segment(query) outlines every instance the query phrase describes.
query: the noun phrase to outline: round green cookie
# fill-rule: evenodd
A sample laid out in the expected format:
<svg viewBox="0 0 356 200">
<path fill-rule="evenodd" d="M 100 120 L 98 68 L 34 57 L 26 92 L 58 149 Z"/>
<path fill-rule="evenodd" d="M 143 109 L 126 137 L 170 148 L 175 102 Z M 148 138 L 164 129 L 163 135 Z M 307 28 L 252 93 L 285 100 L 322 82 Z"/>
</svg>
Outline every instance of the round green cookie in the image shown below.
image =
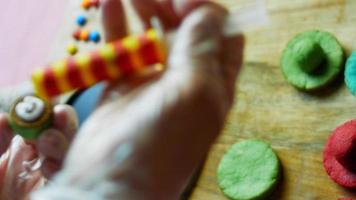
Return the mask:
<svg viewBox="0 0 356 200">
<path fill-rule="evenodd" d="M 289 42 L 283 53 L 281 60 L 281 68 L 284 75 L 288 82 L 297 88 L 308 91 L 318 89 L 326 85 L 335 79 L 340 73 L 343 68 L 344 60 L 344 54 L 341 46 L 335 37 L 328 32 L 318 31 L 309 31 L 299 34 Z"/>
<path fill-rule="evenodd" d="M 234 200 L 255 200 L 262 199 L 269 195 L 274 189 L 278 180 L 280 172 L 279 160 L 269 145 L 259 140 L 246 140 L 232 146 L 223 157 L 218 167 L 217 173 L 218 183 L 221 189 L 225 195 Z"/>
</svg>

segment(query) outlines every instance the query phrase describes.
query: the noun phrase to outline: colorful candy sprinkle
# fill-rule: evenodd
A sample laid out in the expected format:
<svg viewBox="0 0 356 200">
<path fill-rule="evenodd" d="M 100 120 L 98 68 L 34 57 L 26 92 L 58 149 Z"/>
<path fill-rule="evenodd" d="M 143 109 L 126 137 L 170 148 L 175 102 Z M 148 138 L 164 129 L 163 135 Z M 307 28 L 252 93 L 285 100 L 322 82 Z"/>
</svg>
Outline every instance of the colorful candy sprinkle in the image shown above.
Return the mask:
<svg viewBox="0 0 356 200">
<path fill-rule="evenodd" d="M 91 31 L 89 34 L 89 40 L 96 43 L 100 41 L 101 37 L 100 39 L 100 33 L 97 31 Z"/>
<path fill-rule="evenodd" d="M 80 38 L 81 30 L 76 30 L 75 33 L 74 31 L 72 35 L 75 40 L 80 40 Z"/>
<path fill-rule="evenodd" d="M 82 30 L 80 33 L 80 40 L 84 41 L 88 41 L 89 39 L 89 31 L 87 30 Z"/>
<path fill-rule="evenodd" d="M 79 26 L 83 26 L 87 23 L 87 19 L 84 15 L 80 15 L 78 16 L 76 21 Z"/>
<path fill-rule="evenodd" d="M 72 43 L 68 45 L 67 48 L 67 52 L 71 55 L 75 55 L 78 51 L 78 47 L 73 43 Z"/>
<path fill-rule="evenodd" d="M 91 4 L 90 0 L 83 0 L 81 4 L 81 6 L 85 9 L 89 9 L 90 8 L 92 4 Z"/>
<path fill-rule="evenodd" d="M 99 7 L 100 3 L 100 0 L 92 0 L 91 2 L 91 6 L 95 7 Z"/>
</svg>

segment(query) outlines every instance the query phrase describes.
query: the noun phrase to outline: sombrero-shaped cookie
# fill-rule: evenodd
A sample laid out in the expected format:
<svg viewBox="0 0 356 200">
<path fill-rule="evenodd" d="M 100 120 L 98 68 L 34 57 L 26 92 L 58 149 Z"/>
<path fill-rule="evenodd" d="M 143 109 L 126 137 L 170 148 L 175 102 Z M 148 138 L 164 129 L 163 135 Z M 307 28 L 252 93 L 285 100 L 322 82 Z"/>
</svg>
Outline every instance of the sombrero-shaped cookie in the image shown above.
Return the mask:
<svg viewBox="0 0 356 200">
<path fill-rule="evenodd" d="M 324 153 L 324 158 L 323 160 L 326 171 L 333 180 L 340 185 L 349 188 L 356 189 L 356 120 L 351 120 L 336 128 L 332 134 L 329 138 L 325 146 Z"/>
<path fill-rule="evenodd" d="M 307 31 L 298 35 L 289 42 L 283 53 L 281 60 L 281 68 L 284 75 L 288 82 L 299 89 L 308 91 L 318 89 L 330 83 L 340 73 L 343 68 L 344 60 L 344 54 L 341 46 L 335 37 L 329 33 L 321 31 Z"/>
</svg>

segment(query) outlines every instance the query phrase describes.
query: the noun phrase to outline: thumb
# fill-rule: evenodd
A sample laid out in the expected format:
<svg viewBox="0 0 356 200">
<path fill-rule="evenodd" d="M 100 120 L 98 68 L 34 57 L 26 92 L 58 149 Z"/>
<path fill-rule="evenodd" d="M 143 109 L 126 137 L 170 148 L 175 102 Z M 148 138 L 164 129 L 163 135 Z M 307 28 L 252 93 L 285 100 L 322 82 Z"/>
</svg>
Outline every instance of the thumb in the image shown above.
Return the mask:
<svg viewBox="0 0 356 200">
<path fill-rule="evenodd" d="M 223 27 L 225 21 L 226 11 L 220 7 L 208 4 L 197 9 L 188 16 L 186 17 L 178 31 L 174 43 L 173 43 L 169 59 L 169 67 L 174 70 L 186 68 L 193 70 L 209 71 L 217 67 L 221 64 L 221 60 L 218 55 L 222 51 Z"/>
<path fill-rule="evenodd" d="M 220 97 L 219 102 L 226 102 L 224 110 L 227 110 L 231 106 L 234 87 L 230 86 L 235 84 L 236 73 L 232 73 L 238 70 L 230 70 L 230 68 L 238 68 L 238 66 L 233 66 L 231 62 L 227 62 L 227 55 L 231 55 L 232 51 L 236 51 L 236 48 L 242 48 L 242 45 L 230 48 L 225 48 L 225 41 L 228 39 L 224 37 L 223 29 L 227 12 L 221 7 L 211 4 L 207 4 L 197 9 L 186 17 L 177 33 L 174 44 L 173 43 L 168 61 L 168 68 L 165 77 L 170 83 L 173 79 L 177 85 L 173 87 L 183 88 L 187 87 L 199 89 L 203 88 L 212 93 L 213 96 Z M 232 76 L 234 77 L 233 81 L 228 80 Z M 235 62 L 235 65 L 239 65 L 239 62 Z M 228 75 L 226 72 L 232 72 Z M 230 52 L 225 51 L 228 49 Z"/>
</svg>

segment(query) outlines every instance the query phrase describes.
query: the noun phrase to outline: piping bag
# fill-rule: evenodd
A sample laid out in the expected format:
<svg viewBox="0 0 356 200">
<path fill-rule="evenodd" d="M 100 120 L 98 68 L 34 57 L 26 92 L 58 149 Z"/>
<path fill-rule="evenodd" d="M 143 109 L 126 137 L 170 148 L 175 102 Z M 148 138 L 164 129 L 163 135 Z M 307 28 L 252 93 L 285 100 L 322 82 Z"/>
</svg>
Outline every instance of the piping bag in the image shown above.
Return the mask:
<svg viewBox="0 0 356 200">
<path fill-rule="evenodd" d="M 144 74 L 158 66 L 155 64 L 164 64 L 168 53 L 167 48 L 165 35 L 157 18 L 152 18 L 151 23 L 154 28 L 141 35 L 132 35 L 120 40 L 105 45 L 95 51 L 68 58 L 51 63 L 45 68 L 35 70 L 32 74 L 32 84 L 36 95 L 45 99 L 49 99 L 68 92 L 89 87 L 97 83 L 102 81 L 122 79 L 127 77 Z M 226 20 L 224 32 L 226 36 L 233 36 L 255 27 L 267 24 L 267 14 L 262 1 L 258 0 L 253 4 L 248 5 L 243 9 L 239 9 L 233 10 Z"/>
<path fill-rule="evenodd" d="M 148 71 L 151 72 L 159 69 L 158 65 L 162 66 L 165 62 L 168 53 L 166 43 L 166 38 L 158 20 L 153 17 L 152 24 L 154 28 L 141 35 L 135 35 L 129 36 L 121 40 L 106 44 L 95 51 L 68 58 L 51 63 L 47 67 L 35 70 L 32 75 L 32 85 L 36 96 L 44 102 L 49 102 L 49 100 L 65 93 L 89 87 L 99 82 L 104 81 L 116 80 L 138 75 L 145 75 Z M 262 0 L 257 0 L 251 4 L 239 9 L 232 9 L 226 20 L 224 28 L 224 32 L 227 37 L 237 35 L 249 30 L 268 24 L 267 12 L 264 4 Z M 69 192 L 73 196 L 79 199 L 95 199 L 92 192 L 89 194 L 53 185 L 55 188 L 55 192 L 50 189 L 41 191 L 33 196 L 36 199 L 48 199 L 53 196 L 59 198 Z M 128 157 L 129 153 L 121 155 L 121 159 L 114 159 L 110 165 L 98 165 L 96 171 L 95 175 L 85 178 L 84 182 L 91 183 L 99 181 L 106 174 Z M 26 163 L 27 168 L 34 169 L 23 174 L 19 178 L 25 179 L 30 177 L 33 172 L 39 169 L 40 158 L 35 162 L 31 161 Z M 39 113 L 35 108 L 42 104 L 36 99 L 31 98 L 26 102 L 30 104 L 25 111 L 25 116 L 30 114 L 26 111 Z M 20 114 L 24 112 L 20 109 L 16 109 L 16 104 L 14 114 Z M 55 182 L 60 183 L 63 177 L 59 176 Z M 122 152 L 129 152 L 128 148 Z M 27 166 L 32 163 L 34 167 Z M 25 110 L 27 106 L 23 106 Z M 126 148 L 123 144 L 122 148 Z M 74 167 L 72 171 L 75 171 Z"/>
<path fill-rule="evenodd" d="M 153 28 L 141 35 L 132 35 L 120 40 L 106 44 L 93 52 L 85 53 L 50 63 L 47 67 L 36 69 L 32 74 L 32 85 L 35 96 L 22 98 L 13 105 L 10 112 L 10 124 L 13 130 L 26 139 L 35 139 L 39 137 L 40 133 L 51 125 L 50 100 L 60 95 L 80 89 L 87 88 L 102 81 L 106 81 L 122 79 L 133 76 L 144 76 L 161 70 L 168 54 L 167 38 L 159 21 L 157 18 L 152 18 L 151 23 Z M 239 9 L 233 9 L 227 18 L 224 27 L 224 32 L 227 37 L 236 35 L 248 30 L 261 26 L 266 25 L 268 21 L 266 10 L 262 0 L 258 0 Z M 201 48 L 210 48 L 208 44 Z M 34 115 L 29 120 L 28 116 Z M 42 116 L 46 114 L 46 118 Z"/>
</svg>

